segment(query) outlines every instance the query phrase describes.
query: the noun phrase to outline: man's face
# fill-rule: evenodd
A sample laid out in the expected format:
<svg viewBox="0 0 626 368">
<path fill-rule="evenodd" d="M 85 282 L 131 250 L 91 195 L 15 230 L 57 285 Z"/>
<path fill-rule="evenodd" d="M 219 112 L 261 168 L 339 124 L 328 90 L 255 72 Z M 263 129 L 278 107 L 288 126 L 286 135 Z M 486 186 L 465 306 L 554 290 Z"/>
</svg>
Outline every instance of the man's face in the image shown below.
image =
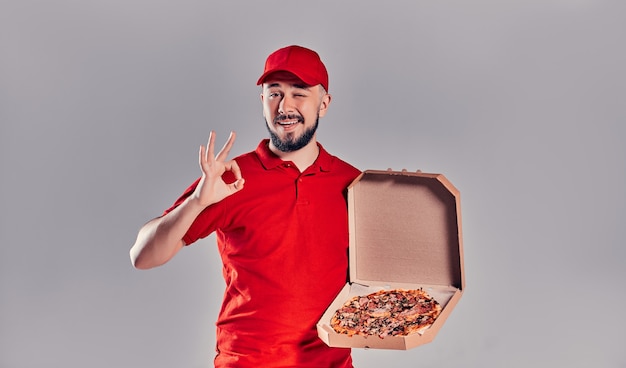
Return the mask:
<svg viewBox="0 0 626 368">
<path fill-rule="evenodd" d="M 270 135 L 272 145 L 283 152 L 290 152 L 298 150 L 314 141 L 315 133 L 319 118 L 325 115 L 331 97 L 325 92 L 321 86 L 308 86 L 293 74 L 286 72 L 278 72 L 269 76 L 263 84 L 263 90 L 261 96 L 263 107 L 263 112 Z"/>
</svg>

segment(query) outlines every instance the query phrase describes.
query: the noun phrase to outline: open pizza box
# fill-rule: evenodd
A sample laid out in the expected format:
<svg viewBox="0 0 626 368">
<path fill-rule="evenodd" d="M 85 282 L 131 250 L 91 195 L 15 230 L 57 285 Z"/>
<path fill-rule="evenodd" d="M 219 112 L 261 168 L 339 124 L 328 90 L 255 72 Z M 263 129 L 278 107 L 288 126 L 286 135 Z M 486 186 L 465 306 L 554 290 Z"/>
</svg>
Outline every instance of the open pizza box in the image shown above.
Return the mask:
<svg viewBox="0 0 626 368">
<path fill-rule="evenodd" d="M 341 347 L 406 350 L 432 341 L 461 297 L 464 287 L 464 274 L 459 191 L 442 175 L 418 172 L 369 170 L 362 173 L 348 188 L 349 229 L 350 233 L 349 254 L 349 281 L 328 308 L 317 324 L 318 335 L 328 346 Z M 334 331 L 330 324 L 332 316 L 345 302 L 355 296 L 363 296 L 381 290 L 399 289 L 423 289 L 442 306 L 442 311 L 433 324 L 423 332 L 410 334 L 406 336 L 388 336 L 384 337 L 340 334 Z"/>
</svg>

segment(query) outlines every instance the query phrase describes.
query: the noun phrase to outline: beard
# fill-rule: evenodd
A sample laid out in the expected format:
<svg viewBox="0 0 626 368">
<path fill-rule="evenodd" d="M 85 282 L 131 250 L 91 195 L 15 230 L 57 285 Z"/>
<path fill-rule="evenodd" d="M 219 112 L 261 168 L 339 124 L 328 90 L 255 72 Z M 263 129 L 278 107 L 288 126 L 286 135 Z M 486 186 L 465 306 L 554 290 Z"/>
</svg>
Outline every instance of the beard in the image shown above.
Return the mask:
<svg viewBox="0 0 626 368">
<path fill-rule="evenodd" d="M 276 148 L 282 152 L 291 152 L 299 150 L 307 145 L 315 135 L 319 122 L 319 116 L 318 114 L 314 125 L 304 131 L 299 137 L 291 133 L 287 135 L 285 139 L 281 139 L 275 132 L 271 130 L 269 123 L 266 118 L 266 126 L 270 135 L 271 142 Z M 298 118 L 299 123 L 304 121 L 301 116 L 289 115 L 290 116 L 280 115 L 275 118 L 273 123 L 276 124 L 277 120 Z"/>
</svg>

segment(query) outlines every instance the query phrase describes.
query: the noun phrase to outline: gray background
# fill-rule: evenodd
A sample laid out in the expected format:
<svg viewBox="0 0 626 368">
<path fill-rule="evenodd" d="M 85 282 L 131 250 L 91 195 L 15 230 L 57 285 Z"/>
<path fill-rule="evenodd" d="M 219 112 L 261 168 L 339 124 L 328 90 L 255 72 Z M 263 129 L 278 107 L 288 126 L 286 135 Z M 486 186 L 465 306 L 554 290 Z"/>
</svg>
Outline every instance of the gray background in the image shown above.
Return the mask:
<svg viewBox="0 0 626 368">
<path fill-rule="evenodd" d="M 464 296 L 433 343 L 407 351 L 354 350 L 356 367 L 626 367 L 625 340 L 624 246 L 625 188 L 626 6 L 621 1 L 553 0 L 531 1 L 339 1 L 298 2 L 276 1 L 49 1 L 5 0 L 0 2 L 0 368 L 66 367 L 210 367 L 213 359 L 214 325 L 224 287 L 213 235 L 183 251 L 168 265 L 149 271 L 135 271 L 127 255 L 140 226 L 166 208 L 199 173 L 196 150 L 214 128 L 221 145 L 231 128 L 240 134 L 232 154 L 247 152 L 266 136 L 256 82 L 268 52 L 294 42 L 319 50 L 330 71 L 330 92 L 335 96 L 328 115 L 321 122 L 319 138 L 326 148 L 362 169 L 405 169 L 444 173 L 461 191 L 467 286 Z"/>
</svg>

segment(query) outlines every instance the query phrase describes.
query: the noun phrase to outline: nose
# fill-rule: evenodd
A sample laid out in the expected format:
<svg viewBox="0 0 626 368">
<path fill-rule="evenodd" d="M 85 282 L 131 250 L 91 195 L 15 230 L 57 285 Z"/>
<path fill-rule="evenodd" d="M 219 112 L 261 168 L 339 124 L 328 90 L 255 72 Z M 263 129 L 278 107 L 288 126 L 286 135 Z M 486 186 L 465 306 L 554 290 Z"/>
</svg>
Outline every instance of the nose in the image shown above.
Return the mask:
<svg viewBox="0 0 626 368">
<path fill-rule="evenodd" d="M 294 111 L 293 104 L 293 98 L 289 97 L 286 93 L 282 98 L 279 104 L 278 109 L 279 114 L 288 114 Z"/>
</svg>

